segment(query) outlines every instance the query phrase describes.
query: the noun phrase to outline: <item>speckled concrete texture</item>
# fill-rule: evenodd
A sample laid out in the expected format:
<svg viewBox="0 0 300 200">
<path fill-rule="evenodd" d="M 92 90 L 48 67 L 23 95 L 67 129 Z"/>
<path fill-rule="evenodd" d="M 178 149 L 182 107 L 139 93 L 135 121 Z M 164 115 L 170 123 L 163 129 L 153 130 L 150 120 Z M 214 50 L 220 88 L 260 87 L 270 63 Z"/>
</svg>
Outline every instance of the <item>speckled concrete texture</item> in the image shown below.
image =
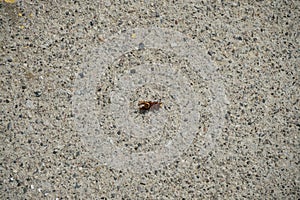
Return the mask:
<svg viewBox="0 0 300 200">
<path fill-rule="evenodd" d="M 14 3 L 0 2 L 0 66 L 1 80 L 0 101 L 1 106 L 0 135 L 1 139 L 0 194 L 1 199 L 229 199 L 298 199 L 300 195 L 299 173 L 299 103 L 299 5 L 299 1 L 164 1 L 132 1 L 128 0 L 116 1 L 105 0 L 93 1 L 43 1 L 19 0 Z M 151 167 L 144 171 L 135 171 L 137 163 L 115 166 L 107 160 L 117 155 L 99 151 L 99 140 L 85 139 L 77 125 L 81 112 L 73 98 L 89 90 L 77 92 L 78 80 L 92 80 L 87 77 L 93 59 L 101 64 L 102 54 L 95 58 L 97 49 L 106 47 L 108 52 L 113 52 L 110 44 L 114 39 L 129 33 L 131 39 L 139 38 L 139 32 L 131 33 L 132 30 L 143 30 L 154 27 L 183 35 L 201 49 L 201 55 L 211 63 L 218 78 L 209 78 L 190 67 L 189 60 L 179 58 L 176 54 L 157 48 L 148 48 L 149 41 L 138 43 L 137 48 L 126 52 L 111 62 L 97 78 L 94 103 L 95 116 L 104 117 L 99 123 L 103 131 L 103 138 L 112 138 L 112 143 L 129 152 L 142 153 L 155 150 L 163 142 L 174 137 L 176 132 L 190 119 L 184 117 L 188 115 L 196 121 L 192 140 L 182 152 L 155 169 Z M 183 77 L 191 86 L 195 100 L 187 100 L 173 91 L 171 85 L 182 90 L 185 83 L 167 82 L 163 85 L 141 87 L 129 95 L 128 114 L 143 125 L 151 123 L 163 128 L 162 121 L 169 132 L 162 131 L 159 139 L 141 139 L 146 135 L 127 135 L 136 130 L 138 126 L 128 126 L 122 112 L 106 113 L 106 105 L 112 110 L 121 108 L 126 104 L 114 105 L 107 93 L 120 87 L 112 97 L 123 98 L 119 95 L 123 86 L 117 82 L 132 76 L 140 76 L 142 81 L 156 71 L 164 76 L 153 77 L 153 81 L 163 81 L 168 73 L 159 71 L 169 67 L 176 78 Z M 134 111 L 137 101 L 143 96 L 160 100 L 165 104 L 159 111 L 141 114 Z M 218 114 L 223 123 L 216 123 L 215 112 L 211 102 L 218 102 L 218 98 L 210 83 L 222 83 L 225 107 Z M 186 110 L 196 111 L 197 115 L 190 115 Z M 176 43 L 170 42 L 170 48 L 176 48 Z M 145 70 L 138 66 L 149 66 L 149 71 Z M 156 135 L 155 126 L 149 126 L 148 130 L 153 129 Z M 153 45 L 158 42 L 151 35 Z M 128 129 L 116 130 L 124 125 Z M 197 102 L 192 108 L 189 102 Z M 213 134 L 215 129 L 219 129 L 218 134 Z M 182 132 L 182 138 L 189 137 Z"/>
</svg>

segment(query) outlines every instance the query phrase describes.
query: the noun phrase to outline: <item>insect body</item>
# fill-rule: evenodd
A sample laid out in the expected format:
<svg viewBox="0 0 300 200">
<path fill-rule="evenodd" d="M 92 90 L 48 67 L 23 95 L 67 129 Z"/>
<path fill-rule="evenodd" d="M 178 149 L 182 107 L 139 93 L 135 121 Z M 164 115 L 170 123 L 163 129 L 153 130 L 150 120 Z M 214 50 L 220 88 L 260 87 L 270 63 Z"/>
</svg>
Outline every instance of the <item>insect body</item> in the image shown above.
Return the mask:
<svg viewBox="0 0 300 200">
<path fill-rule="evenodd" d="M 157 110 L 161 107 L 162 103 L 160 102 L 144 101 L 140 101 L 138 102 L 139 110 L 142 112 L 144 112 L 148 110 Z"/>
</svg>

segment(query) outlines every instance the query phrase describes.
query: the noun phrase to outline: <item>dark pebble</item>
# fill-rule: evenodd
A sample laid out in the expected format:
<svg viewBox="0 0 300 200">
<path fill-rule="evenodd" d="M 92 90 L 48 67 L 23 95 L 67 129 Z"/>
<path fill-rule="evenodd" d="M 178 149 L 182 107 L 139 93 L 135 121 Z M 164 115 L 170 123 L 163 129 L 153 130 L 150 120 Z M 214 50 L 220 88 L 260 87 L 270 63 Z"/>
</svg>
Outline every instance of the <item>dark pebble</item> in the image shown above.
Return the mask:
<svg viewBox="0 0 300 200">
<path fill-rule="evenodd" d="M 7 130 L 11 130 L 12 126 L 12 123 L 10 121 L 7 125 Z"/>
<path fill-rule="evenodd" d="M 36 97 L 40 97 L 42 93 L 43 92 L 37 91 L 34 92 L 34 93 Z"/>
<path fill-rule="evenodd" d="M 82 72 L 80 73 L 79 74 L 80 78 L 84 78 L 84 73 Z"/>
<path fill-rule="evenodd" d="M 143 50 L 145 47 L 144 43 L 140 43 L 138 49 L 139 50 Z"/>
</svg>

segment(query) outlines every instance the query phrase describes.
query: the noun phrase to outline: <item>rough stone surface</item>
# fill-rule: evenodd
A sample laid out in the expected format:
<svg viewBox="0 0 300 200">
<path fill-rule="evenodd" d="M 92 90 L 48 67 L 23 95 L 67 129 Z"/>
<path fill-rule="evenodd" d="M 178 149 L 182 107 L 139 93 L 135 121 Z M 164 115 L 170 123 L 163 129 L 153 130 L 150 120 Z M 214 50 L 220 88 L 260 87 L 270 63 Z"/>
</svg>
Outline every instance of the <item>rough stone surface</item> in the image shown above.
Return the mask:
<svg viewBox="0 0 300 200">
<path fill-rule="evenodd" d="M 0 103 L 1 107 L 0 122 L 0 141 L 1 151 L 0 174 L 1 180 L 0 195 L 1 199 L 173 199 L 296 199 L 300 197 L 299 180 L 299 93 L 299 1 L 251 1 L 247 2 L 207 1 L 155 1 L 151 0 L 137 1 L 126 0 L 122 1 L 101 0 L 97 1 L 30 1 L 20 0 L 15 3 L 0 2 L 0 72 L 1 76 Z M 207 56 L 214 65 L 222 80 L 228 102 L 227 109 L 221 135 L 216 137 L 214 147 L 203 155 L 203 137 L 209 128 L 210 112 L 200 113 L 199 130 L 190 146 L 179 157 L 159 169 L 142 173 L 135 173 L 133 169 L 116 169 L 102 163 L 101 159 L 91 155 L 91 146 L 83 140 L 82 136 L 74 124 L 76 114 L 73 109 L 72 100 L 75 80 L 79 77 L 84 78 L 81 66 L 85 63 L 90 52 L 107 42 L 111 37 L 139 27 L 158 27 L 180 32 L 193 40 L 202 47 Z M 165 63 L 172 62 L 179 66 L 189 65 L 184 61 L 157 49 L 147 49 L 147 43 L 141 43 L 131 52 L 127 52 L 124 59 L 116 59 L 112 66 L 110 73 L 126 73 L 117 71 L 118 64 L 138 66 L 142 58 L 155 62 L 160 58 Z M 142 152 L 157 148 L 155 141 L 122 139 L 124 133 L 116 131 L 109 137 L 117 137 L 118 145 L 133 151 Z M 205 98 L 206 82 L 200 78 L 192 81 L 196 86 L 203 89 L 204 94 L 196 93 L 203 108 L 211 101 Z M 104 84 L 97 91 L 114 84 L 113 75 L 109 74 L 99 82 Z M 181 119 L 172 114 L 174 123 L 167 125 L 168 129 L 176 128 Z M 106 121 L 104 128 L 105 134 L 110 134 L 113 129 Z M 129 74 L 134 75 L 138 74 L 137 68 L 129 68 Z M 165 93 L 156 93 L 153 98 L 164 98 Z M 161 139 L 175 136 L 164 132 Z M 106 103 L 96 94 L 101 105 Z M 193 77 L 194 72 L 188 71 L 189 77 Z M 171 104 L 170 111 L 178 105 Z M 176 49 L 176 43 L 172 43 L 171 47 Z M 137 95 L 141 95 L 143 91 L 137 91 Z M 169 109 L 167 104 L 162 111 Z M 146 114 L 141 120 L 148 119 Z"/>
</svg>

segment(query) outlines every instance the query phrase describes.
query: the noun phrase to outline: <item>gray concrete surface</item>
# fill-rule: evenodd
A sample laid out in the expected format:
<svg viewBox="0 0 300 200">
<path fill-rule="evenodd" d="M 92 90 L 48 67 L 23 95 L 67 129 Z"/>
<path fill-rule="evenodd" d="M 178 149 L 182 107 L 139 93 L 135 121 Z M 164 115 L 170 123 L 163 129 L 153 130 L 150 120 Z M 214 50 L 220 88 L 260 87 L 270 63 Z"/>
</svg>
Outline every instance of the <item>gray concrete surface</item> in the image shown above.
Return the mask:
<svg viewBox="0 0 300 200">
<path fill-rule="evenodd" d="M 0 199 L 298 199 L 300 195 L 299 176 L 299 1 L 155 1 L 151 0 L 137 1 L 112 1 L 108 0 L 90 1 L 30 1 L 20 0 L 13 4 L 0 2 L 0 64 L 1 82 L 0 99 L 1 109 L 0 134 L 1 138 Z M 161 110 L 140 114 L 137 109 L 137 101 L 146 99 L 163 101 Z"/>
</svg>

